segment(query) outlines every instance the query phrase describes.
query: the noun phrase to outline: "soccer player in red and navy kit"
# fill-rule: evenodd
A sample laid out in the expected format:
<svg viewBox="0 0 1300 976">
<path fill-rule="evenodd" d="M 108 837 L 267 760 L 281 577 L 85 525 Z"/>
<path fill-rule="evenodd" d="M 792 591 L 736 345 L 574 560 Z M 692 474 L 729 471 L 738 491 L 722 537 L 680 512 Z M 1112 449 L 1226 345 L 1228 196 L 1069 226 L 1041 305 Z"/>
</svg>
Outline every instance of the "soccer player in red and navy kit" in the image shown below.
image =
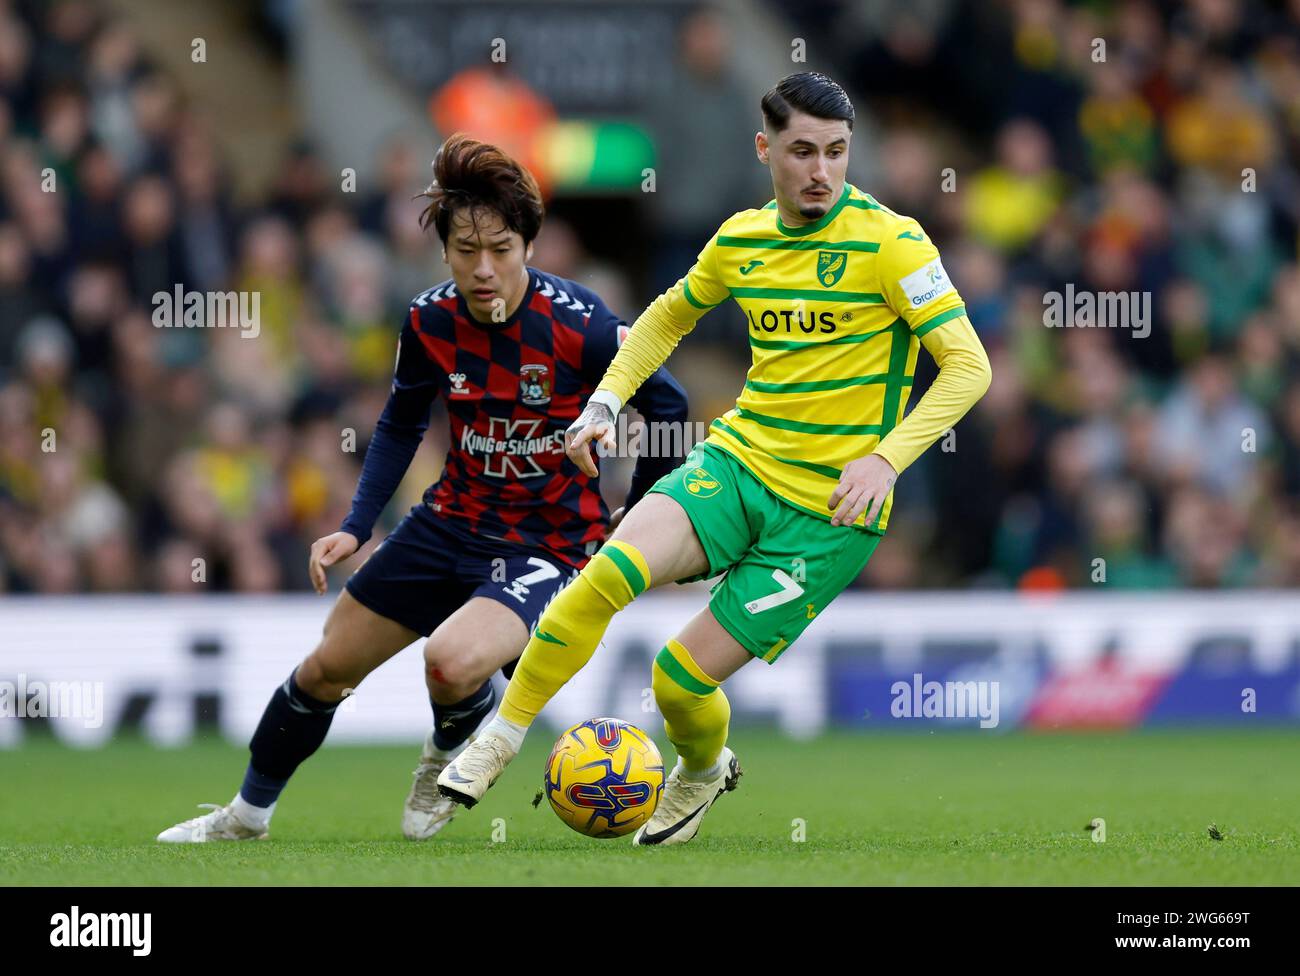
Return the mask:
<svg viewBox="0 0 1300 976">
<path fill-rule="evenodd" d="M 322 744 L 337 706 L 371 671 L 424 634 L 426 678 L 434 716 L 403 816 L 403 831 L 411 840 L 431 837 L 449 821 L 456 806 L 437 792 L 436 777 L 496 704 L 491 675 L 511 671 L 544 607 L 601 545 L 611 521 L 596 478 L 588 476 L 566 457 L 564 436 L 609 365 L 628 327 L 584 286 L 526 266 L 544 215 L 541 196 L 533 176 L 497 148 L 457 134 L 438 150 L 421 225 L 436 227 L 453 278 L 416 296 L 402 327 L 391 394 L 372 436 L 350 512 L 340 530 L 313 543 L 309 569 L 316 591 L 326 589 L 325 569 L 355 554 L 397 488 L 424 435 L 435 396 L 445 399 L 452 440 L 442 476 L 349 580 L 326 621 L 322 641 L 274 693 L 250 744 L 251 758 L 241 788 L 232 802 L 161 832 L 159 841 L 192 842 L 265 838 L 278 797 L 296 768 Z M 649 422 L 685 422 L 687 397 L 662 367 L 632 400 Z M 623 512 L 681 458 L 639 458 Z"/>
</svg>

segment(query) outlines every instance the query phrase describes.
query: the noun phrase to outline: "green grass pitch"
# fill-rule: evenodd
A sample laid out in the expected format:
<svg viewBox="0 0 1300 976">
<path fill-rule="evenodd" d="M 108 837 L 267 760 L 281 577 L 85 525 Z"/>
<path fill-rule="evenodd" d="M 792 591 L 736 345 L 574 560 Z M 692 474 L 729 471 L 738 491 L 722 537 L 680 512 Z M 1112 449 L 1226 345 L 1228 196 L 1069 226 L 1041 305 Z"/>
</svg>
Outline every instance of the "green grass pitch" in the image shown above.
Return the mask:
<svg viewBox="0 0 1300 976">
<path fill-rule="evenodd" d="M 738 791 L 719 800 L 694 843 L 667 849 L 634 849 L 627 840 L 593 841 L 571 832 L 543 805 L 532 807 L 550 737 L 539 732 L 485 800 L 427 843 L 408 843 L 400 837 L 400 810 L 419 748 L 326 746 L 301 769 L 279 804 L 270 841 L 171 847 L 152 842 L 157 831 L 197 813 L 195 803 L 229 801 L 243 772 L 245 750 L 210 740 L 175 751 L 124 741 L 103 750 L 74 751 L 43 740 L 0 755 L 0 885 L 169 885 L 776 884 L 1243 885 L 1300 883 L 1300 751 L 1293 731 L 1167 731 L 1126 734 L 839 733 L 802 743 L 743 728 L 731 740 L 745 771 Z M 1085 825 L 1097 817 L 1105 820 L 1105 842 L 1094 842 Z M 504 822 L 504 842 L 492 841 L 497 818 Z M 1211 822 L 1222 832 L 1222 841 L 1208 836 Z"/>
</svg>

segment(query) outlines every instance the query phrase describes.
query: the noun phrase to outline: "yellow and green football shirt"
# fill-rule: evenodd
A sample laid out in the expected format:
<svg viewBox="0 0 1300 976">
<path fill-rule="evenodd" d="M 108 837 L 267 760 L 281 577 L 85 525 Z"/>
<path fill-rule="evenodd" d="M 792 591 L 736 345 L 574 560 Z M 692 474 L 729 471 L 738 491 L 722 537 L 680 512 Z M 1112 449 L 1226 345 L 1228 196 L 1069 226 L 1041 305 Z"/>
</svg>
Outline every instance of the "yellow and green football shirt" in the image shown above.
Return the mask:
<svg viewBox="0 0 1300 976">
<path fill-rule="evenodd" d="M 729 451 L 781 499 L 829 520 L 828 500 L 846 463 L 876 452 L 901 472 L 981 396 L 989 383 L 987 359 L 937 251 L 916 220 L 897 214 L 847 182 L 838 201 L 821 219 L 795 228 L 782 224 L 773 201 L 763 208 L 739 212 L 724 222 L 683 279 L 657 299 L 634 324 L 599 387 L 625 402 L 705 312 L 732 298 L 744 312 L 753 362 L 735 407 L 712 422 L 707 442 Z M 902 422 L 922 342 L 949 374 L 924 397 L 925 415 Z M 860 527 L 883 533 L 892 507 L 892 491 L 873 525 Z"/>
</svg>

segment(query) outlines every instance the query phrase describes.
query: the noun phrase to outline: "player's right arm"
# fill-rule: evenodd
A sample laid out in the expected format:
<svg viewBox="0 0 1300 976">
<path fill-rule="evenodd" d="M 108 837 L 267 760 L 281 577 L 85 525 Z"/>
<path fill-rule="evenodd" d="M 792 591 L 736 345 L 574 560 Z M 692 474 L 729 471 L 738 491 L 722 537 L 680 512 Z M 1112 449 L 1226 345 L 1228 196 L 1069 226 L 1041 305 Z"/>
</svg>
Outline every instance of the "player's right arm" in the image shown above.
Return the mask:
<svg viewBox="0 0 1300 976">
<path fill-rule="evenodd" d="M 730 291 L 720 278 L 715 234 L 698 256 L 697 261 L 682 279 L 661 295 L 637 318 L 583 411 L 566 432 L 566 450 L 570 459 L 591 477 L 597 474 L 589 445 L 592 440 L 614 450 L 614 421 L 622 407 L 651 375 L 663 365 L 682 338 L 692 330 L 703 315 L 730 297 Z"/>
<path fill-rule="evenodd" d="M 326 586 L 325 570 L 354 553 L 371 535 L 374 524 L 398 487 L 427 430 L 432 404 L 437 394 L 438 375 L 423 348 L 414 325 L 420 309 L 413 306 L 400 334 L 397 359 L 390 395 L 370 441 L 350 511 L 339 531 L 318 539 L 311 547 L 308 572 L 317 593 L 324 593 Z"/>
</svg>

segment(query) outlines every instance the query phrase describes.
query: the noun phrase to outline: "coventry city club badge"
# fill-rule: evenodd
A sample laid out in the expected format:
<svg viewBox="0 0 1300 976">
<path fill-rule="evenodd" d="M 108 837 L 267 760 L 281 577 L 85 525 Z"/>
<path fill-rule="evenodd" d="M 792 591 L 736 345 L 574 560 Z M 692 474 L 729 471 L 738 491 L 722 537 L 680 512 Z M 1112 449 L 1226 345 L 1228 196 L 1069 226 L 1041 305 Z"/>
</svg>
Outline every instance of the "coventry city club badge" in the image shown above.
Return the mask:
<svg viewBox="0 0 1300 976">
<path fill-rule="evenodd" d="M 520 399 L 523 404 L 530 406 L 543 406 L 549 404 L 551 397 L 551 380 L 548 367 L 544 365 L 531 364 L 522 366 L 520 370 Z"/>
</svg>

